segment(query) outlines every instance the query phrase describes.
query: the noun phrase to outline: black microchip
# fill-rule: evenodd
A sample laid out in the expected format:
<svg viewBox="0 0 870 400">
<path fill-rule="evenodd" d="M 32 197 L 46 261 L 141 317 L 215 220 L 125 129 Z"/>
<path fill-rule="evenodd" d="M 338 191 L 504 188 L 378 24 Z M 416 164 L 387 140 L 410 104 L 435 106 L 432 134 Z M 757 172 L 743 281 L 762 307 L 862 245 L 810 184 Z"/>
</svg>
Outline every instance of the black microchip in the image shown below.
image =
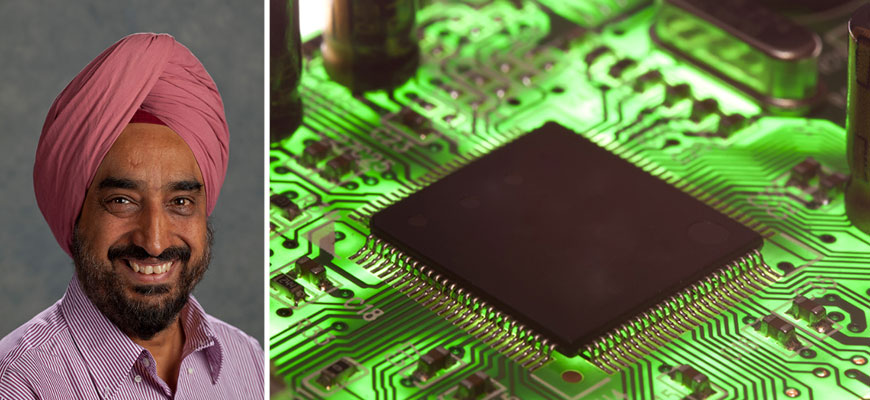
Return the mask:
<svg viewBox="0 0 870 400">
<path fill-rule="evenodd" d="M 562 353 L 576 354 L 581 345 L 586 344 L 733 260 L 761 246 L 762 238 L 755 232 L 705 204 L 556 123 L 550 123 L 494 151 L 372 216 L 371 227 L 374 234 L 550 339 Z"/>
</svg>

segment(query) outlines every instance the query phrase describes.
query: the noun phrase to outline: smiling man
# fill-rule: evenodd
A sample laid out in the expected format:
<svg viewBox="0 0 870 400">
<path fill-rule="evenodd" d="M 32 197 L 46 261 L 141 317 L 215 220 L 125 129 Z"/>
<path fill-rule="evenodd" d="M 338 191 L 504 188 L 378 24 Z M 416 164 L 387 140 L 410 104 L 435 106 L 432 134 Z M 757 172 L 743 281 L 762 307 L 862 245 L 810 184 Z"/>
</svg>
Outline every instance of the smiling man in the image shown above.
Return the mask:
<svg viewBox="0 0 870 400">
<path fill-rule="evenodd" d="M 208 268 L 212 233 L 208 223 L 226 173 L 229 137 L 222 102 L 213 80 L 189 50 L 167 35 L 137 34 L 122 39 L 90 63 L 56 99 L 47 116 L 37 150 L 33 179 L 37 201 L 59 244 L 74 260 L 75 273 L 63 298 L 0 341 L 0 399 L 262 399 L 264 353 L 257 341 L 235 328 L 205 313 L 190 293 Z"/>
</svg>

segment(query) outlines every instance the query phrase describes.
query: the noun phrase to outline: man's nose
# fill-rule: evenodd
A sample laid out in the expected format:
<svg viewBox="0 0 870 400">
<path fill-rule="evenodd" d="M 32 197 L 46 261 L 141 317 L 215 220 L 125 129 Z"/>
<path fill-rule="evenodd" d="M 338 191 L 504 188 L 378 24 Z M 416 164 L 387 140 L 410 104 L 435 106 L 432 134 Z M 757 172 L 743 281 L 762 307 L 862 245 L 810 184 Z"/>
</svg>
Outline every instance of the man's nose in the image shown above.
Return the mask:
<svg viewBox="0 0 870 400">
<path fill-rule="evenodd" d="M 142 210 L 136 222 L 137 226 L 134 232 L 133 239 L 134 244 L 143 248 L 153 257 L 159 256 L 166 248 L 170 247 L 171 225 L 166 215 L 166 210 L 159 204 L 147 204 Z"/>
</svg>

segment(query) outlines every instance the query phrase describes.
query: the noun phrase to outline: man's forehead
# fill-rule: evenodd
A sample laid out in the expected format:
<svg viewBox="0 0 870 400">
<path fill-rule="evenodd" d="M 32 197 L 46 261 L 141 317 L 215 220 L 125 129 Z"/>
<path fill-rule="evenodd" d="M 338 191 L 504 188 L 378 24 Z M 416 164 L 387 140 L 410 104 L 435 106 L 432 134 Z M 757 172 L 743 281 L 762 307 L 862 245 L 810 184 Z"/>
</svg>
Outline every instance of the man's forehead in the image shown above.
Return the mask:
<svg viewBox="0 0 870 400">
<path fill-rule="evenodd" d="M 169 127 L 150 123 L 131 123 L 124 129 L 108 151 L 97 170 L 92 184 L 98 184 L 106 178 L 121 179 L 138 182 L 147 186 L 162 186 L 172 182 L 193 181 L 203 183 L 202 174 L 192 151 L 185 141 Z"/>
</svg>

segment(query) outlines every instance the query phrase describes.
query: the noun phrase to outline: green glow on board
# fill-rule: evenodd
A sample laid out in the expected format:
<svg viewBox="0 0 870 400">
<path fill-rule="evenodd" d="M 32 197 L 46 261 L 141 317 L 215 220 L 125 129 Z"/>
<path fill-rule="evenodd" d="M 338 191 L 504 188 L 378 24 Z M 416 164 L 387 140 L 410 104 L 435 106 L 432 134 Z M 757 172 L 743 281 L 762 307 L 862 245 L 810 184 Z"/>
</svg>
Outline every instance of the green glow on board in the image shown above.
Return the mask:
<svg viewBox="0 0 870 400">
<path fill-rule="evenodd" d="M 564 398 L 602 399 L 641 398 L 682 399 L 690 393 L 664 374 L 671 367 L 686 363 L 707 374 L 721 398 L 785 398 L 785 389 L 798 389 L 797 399 L 836 399 L 870 395 L 870 388 L 843 372 L 858 367 L 852 356 L 870 357 L 866 346 L 803 338 L 816 355 L 789 354 L 781 345 L 745 327 L 765 310 L 786 307 L 796 292 L 809 296 L 842 296 L 867 307 L 870 239 L 848 223 L 841 193 L 835 193 L 829 203 L 810 210 L 807 193 L 788 184 L 789 169 L 810 155 L 831 171 L 846 173 L 844 129 L 826 121 L 766 116 L 755 100 L 656 46 L 648 36 L 658 8 L 652 5 L 597 32 L 594 28 L 568 39 L 565 46 L 540 49 L 537 43 L 551 32 L 546 11 L 531 1 L 518 8 L 506 0 L 479 7 L 453 2 L 434 2 L 418 12 L 419 23 L 426 26 L 421 44 L 422 62 L 416 76 L 391 93 L 373 92 L 356 99 L 347 89 L 328 80 L 318 54 L 305 61 L 300 91 L 304 102 L 304 126 L 270 150 L 270 192 L 288 195 L 304 212 L 291 220 L 283 209 L 270 208 L 271 275 L 292 270 L 294 261 L 303 256 L 329 261 L 328 276 L 341 287 L 330 295 L 299 279 L 315 302 L 293 306 L 289 299 L 271 295 L 269 319 L 270 359 L 287 388 L 282 398 L 320 398 L 315 380 L 319 370 L 342 357 L 350 357 L 363 367 L 344 388 L 324 394 L 337 399 L 420 398 L 450 391 L 464 377 L 482 369 L 505 387 L 503 399 Z M 709 310 L 716 316 L 615 374 L 608 375 L 581 357 L 555 354 L 554 359 L 532 374 L 466 331 L 456 327 L 383 282 L 390 278 L 385 265 L 361 265 L 348 259 L 361 248 L 370 232 L 362 214 L 370 213 L 419 189 L 427 176 L 453 162 L 483 154 L 549 120 L 556 120 L 607 148 L 619 148 L 700 189 L 769 229 L 762 252 L 771 268 L 786 262 L 798 271 L 724 312 Z M 746 127 L 724 137 L 705 135 L 719 130 L 719 115 L 691 122 L 691 99 L 663 108 L 664 86 L 659 84 L 640 94 L 632 89 L 638 77 L 650 70 L 659 70 L 668 84 L 689 83 L 695 99 L 715 98 L 723 114 L 740 114 L 751 120 Z M 641 1 L 548 2 L 540 1 L 568 19 L 590 28 L 625 9 L 637 8 Z M 460 363 L 422 388 L 403 377 L 413 370 L 417 355 L 440 345 L 456 351 Z M 354 153 L 358 167 L 339 182 L 329 182 L 318 173 L 328 160 L 344 151 Z M 335 145 L 330 156 L 312 169 L 296 161 L 308 144 L 328 138 Z M 407 108 L 427 118 L 431 126 L 418 131 L 405 126 L 400 113 Z M 619 77 L 609 76 L 610 65 L 626 57 L 637 61 Z M 589 67 L 583 59 L 590 51 L 604 44 L 612 49 Z M 582 381 L 569 384 L 561 376 L 567 370 L 581 373 Z M 867 331 L 853 332 L 844 327 L 843 335 L 870 341 Z M 846 318 L 838 323 L 847 328 L 852 322 L 847 311 L 828 305 Z M 820 378 L 811 372 L 815 367 L 824 368 L 832 375 Z M 784 318 L 801 329 L 808 325 L 782 313 Z M 382 311 L 369 321 L 357 312 Z M 292 309 L 291 317 L 278 316 L 278 309 Z M 821 239 L 826 234 L 836 237 L 834 244 Z"/>
</svg>

